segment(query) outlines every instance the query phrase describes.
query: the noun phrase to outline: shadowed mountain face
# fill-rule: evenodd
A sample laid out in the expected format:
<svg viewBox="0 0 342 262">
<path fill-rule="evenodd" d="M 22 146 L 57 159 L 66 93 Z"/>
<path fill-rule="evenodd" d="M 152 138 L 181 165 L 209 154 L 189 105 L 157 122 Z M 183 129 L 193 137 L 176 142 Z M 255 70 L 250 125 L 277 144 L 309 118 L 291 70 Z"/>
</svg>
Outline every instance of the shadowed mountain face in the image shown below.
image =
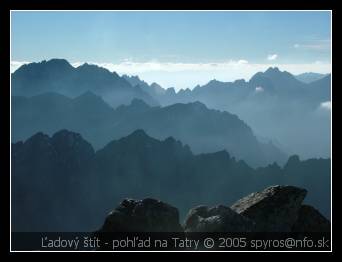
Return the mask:
<svg viewBox="0 0 342 262">
<path fill-rule="evenodd" d="M 173 88 L 163 89 L 156 83 L 150 85 L 137 77 L 119 76 L 103 68 L 87 64 L 74 68 L 66 60 L 55 59 L 24 65 L 12 74 L 11 120 L 12 128 L 12 173 L 13 231 L 88 231 L 97 229 L 108 211 L 123 198 L 158 198 L 180 208 L 181 216 L 190 208 L 197 205 L 230 205 L 243 196 L 274 184 L 299 186 L 308 189 L 307 203 L 316 207 L 328 218 L 330 213 L 330 159 L 309 159 L 302 162 L 298 156 L 287 157 L 286 153 L 297 153 L 305 158 L 312 156 L 330 156 L 330 95 L 331 76 L 328 75 L 308 84 L 302 82 L 288 72 L 282 72 L 277 68 L 270 68 L 266 71 L 255 74 L 249 81 L 239 80 L 229 83 L 212 80 L 206 85 L 176 92 Z M 303 216 L 302 223 L 309 214 L 316 214 L 315 210 L 305 208 L 301 212 Z"/>
<path fill-rule="evenodd" d="M 308 84 L 298 80 L 295 76 L 285 71 L 281 71 L 277 68 L 270 68 L 264 72 L 258 72 L 247 82 L 244 80 L 239 80 L 232 82 L 221 82 L 214 79 L 204 86 L 197 86 L 192 90 L 182 90 L 176 93 L 174 89 L 168 89 L 164 94 L 155 95 L 163 106 L 180 102 L 185 103 L 199 101 L 203 103 L 210 108 L 227 111 L 236 114 L 250 125 L 256 135 L 263 136 L 278 142 L 286 151 L 299 154 L 305 158 L 311 157 L 330 156 L 330 111 L 321 107 L 322 103 L 327 102 L 331 100 L 331 76 L 330 74 Z"/>
<path fill-rule="evenodd" d="M 276 67 L 274 68 L 269 68 L 264 72 L 260 72 L 256 74 L 250 79 L 249 83 L 253 86 L 259 86 L 265 90 L 279 96 L 286 96 L 291 95 L 293 96 L 297 95 L 301 96 L 303 91 L 303 86 L 302 82 L 298 81 L 294 76 L 286 71 L 282 72 Z"/>
<path fill-rule="evenodd" d="M 299 80 L 293 75 L 286 71 L 281 71 L 276 67 L 271 67 L 264 72 L 257 72 L 247 83 L 244 79 L 231 82 L 224 82 L 213 80 L 202 86 L 197 86 L 192 90 L 188 89 L 177 92 L 172 91 L 153 94 L 158 97 L 162 104 L 173 103 L 176 101 L 187 101 L 193 99 L 202 101 L 207 105 L 213 105 L 231 107 L 241 104 L 253 101 L 257 102 L 266 101 L 270 97 L 278 101 L 287 102 L 290 100 L 294 100 L 298 102 L 305 103 L 308 107 L 313 106 L 330 99 L 330 84 L 331 74 L 323 75 L 315 81 L 309 83 L 305 83 Z M 320 87 L 322 92 L 322 96 L 311 96 L 314 88 Z M 320 80 L 325 79 L 324 82 Z"/>
<path fill-rule="evenodd" d="M 51 135 L 60 129 L 65 128 L 80 133 L 93 144 L 96 149 L 100 148 L 113 139 L 123 137 L 137 129 L 143 129 L 150 135 L 159 139 L 163 139 L 172 136 L 189 145 L 195 153 L 204 153 L 227 150 L 238 159 L 242 159 L 253 166 L 265 165 L 276 161 L 282 165 L 286 160 L 286 155 L 271 143 L 262 143 L 258 141 L 250 127 L 235 115 L 225 112 L 208 109 L 203 103 L 197 102 L 185 104 L 179 103 L 164 107 L 151 107 L 142 101 L 136 99 L 129 105 L 123 105 L 114 110 L 99 97 L 89 92 L 72 99 L 54 93 L 45 94 L 29 98 L 23 97 L 12 97 L 12 137 L 13 141 L 23 140 L 37 132 L 42 131 Z"/>
<path fill-rule="evenodd" d="M 27 140 L 24 143 L 20 142 L 13 145 L 12 150 L 12 214 L 14 226 L 18 225 L 18 231 L 35 231 L 41 229 L 50 229 L 54 224 L 57 231 L 63 224 L 65 230 L 71 230 L 78 227 L 79 222 L 77 217 L 72 212 L 77 205 L 78 216 L 83 212 L 88 213 L 85 191 L 80 191 L 84 182 L 89 181 L 87 174 L 87 166 L 92 160 L 94 156 L 94 151 L 91 145 L 78 134 L 63 130 L 50 137 L 42 133 L 38 133 Z"/>
<path fill-rule="evenodd" d="M 143 90 L 145 91 L 150 95 L 157 100 L 159 96 L 165 93 L 165 89 L 164 89 L 159 85 L 157 83 L 153 83 L 150 85 L 144 81 L 142 80 L 137 76 L 131 76 L 123 75 L 122 77 L 128 81 L 132 86 L 138 86 Z"/>
<path fill-rule="evenodd" d="M 98 66 L 86 64 L 74 68 L 64 59 L 53 59 L 52 60 L 24 65 L 12 74 L 12 94 L 18 96 L 32 96 L 48 92 L 55 92 L 69 97 L 74 98 L 88 91 L 100 96 L 110 105 L 114 107 L 130 104 L 133 99 L 139 99 L 152 106 L 159 105 L 166 106 L 178 103 L 190 103 L 198 101 L 205 104 L 209 108 L 231 112 L 248 123 L 258 137 L 266 137 L 291 154 L 297 153 L 304 158 L 330 156 L 330 111 L 321 104 L 331 101 L 331 74 L 324 76 L 307 73 L 297 77 L 287 72 L 272 67 L 263 72 L 256 73 L 249 81 L 239 80 L 232 82 L 221 82 L 214 79 L 204 86 L 197 86 L 192 90 L 188 89 L 177 92 L 172 88 L 164 89 L 156 83 L 150 85 L 136 76 L 118 75 Z M 302 77 L 316 80 L 301 82 Z M 92 141 L 96 147 L 96 142 Z"/>
<path fill-rule="evenodd" d="M 127 136 L 109 143 L 96 153 L 90 144 L 77 133 L 62 130 L 50 137 L 42 133 L 37 133 L 26 141 L 12 144 L 12 163 L 13 231 L 87 231 L 99 229 L 103 218 L 122 198 L 143 198 L 150 197 L 160 199 L 178 207 L 183 218 L 188 209 L 201 204 L 208 205 L 224 204 L 230 205 L 243 196 L 275 184 L 289 184 L 303 187 L 308 190 L 307 202 L 318 208 L 325 216 L 329 217 L 330 207 L 330 159 L 313 159 L 301 162 L 297 156 L 292 156 L 283 168 L 275 164 L 256 169 L 251 168 L 244 161 L 237 161 L 225 151 L 196 155 L 192 153 L 189 147 L 171 137 L 161 141 L 149 136 L 142 130 L 137 130 Z"/>
<path fill-rule="evenodd" d="M 115 106 L 130 103 L 132 99 L 137 98 L 144 100 L 147 103 L 154 105 L 159 104 L 150 95 L 137 86 L 133 86 L 127 81 L 114 72 L 112 73 L 106 69 L 86 63 L 76 68 L 72 67 L 65 59 L 54 59 L 47 61 L 43 61 L 39 63 L 32 63 L 22 66 L 12 74 L 12 95 L 32 96 L 46 92 L 56 92 L 67 96 L 74 97 L 79 95 L 85 92 L 90 91 L 103 97 L 110 105 Z"/>
</svg>

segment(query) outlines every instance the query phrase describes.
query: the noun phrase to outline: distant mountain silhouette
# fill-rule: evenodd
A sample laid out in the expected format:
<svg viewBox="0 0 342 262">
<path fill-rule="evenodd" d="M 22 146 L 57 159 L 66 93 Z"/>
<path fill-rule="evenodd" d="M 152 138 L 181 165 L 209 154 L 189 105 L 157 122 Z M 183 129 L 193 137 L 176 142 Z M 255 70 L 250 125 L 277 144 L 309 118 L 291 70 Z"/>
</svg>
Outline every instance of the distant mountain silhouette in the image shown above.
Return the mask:
<svg viewBox="0 0 342 262">
<path fill-rule="evenodd" d="M 158 96 L 165 93 L 165 89 L 164 89 L 159 85 L 157 83 L 153 83 L 150 85 L 144 81 L 142 80 L 137 76 L 131 76 L 123 75 L 122 77 L 128 81 L 132 86 L 137 86 L 139 87 L 150 95 L 154 98 L 158 100 Z"/>
<path fill-rule="evenodd" d="M 302 82 L 307 83 L 307 84 L 318 80 L 323 78 L 323 77 L 327 76 L 327 74 L 323 74 L 310 72 L 306 72 L 295 76 L 298 80 Z"/>
<path fill-rule="evenodd" d="M 250 127 L 235 115 L 225 112 L 209 109 L 203 103 L 197 102 L 185 104 L 179 103 L 164 107 L 151 107 L 141 100 L 134 99 L 130 105 L 123 105 L 114 110 L 99 97 L 89 92 L 78 97 L 71 99 L 61 95 L 48 93 L 30 98 L 18 97 L 12 97 L 12 137 L 13 141 L 23 140 L 37 132 L 42 131 L 50 135 L 59 130 L 65 128 L 80 133 L 93 144 L 96 149 L 100 148 L 113 139 L 123 137 L 137 129 L 143 129 L 150 135 L 159 139 L 164 139 L 171 135 L 187 144 L 197 153 L 204 153 L 227 150 L 238 159 L 242 159 L 254 166 L 266 165 L 275 161 L 281 164 L 286 160 L 286 155 L 271 143 L 262 143 L 258 141 Z"/>
<path fill-rule="evenodd" d="M 289 148 L 292 153 L 297 153 L 304 157 L 321 156 L 329 156 L 330 152 L 330 119 L 328 111 L 324 116 L 317 113 L 322 103 L 330 100 L 331 86 L 331 75 L 328 75 L 323 78 L 308 84 L 301 82 L 294 76 L 288 72 L 271 67 L 264 72 L 257 72 L 249 81 L 241 80 L 237 80 L 233 82 L 222 82 L 217 80 L 213 80 L 204 85 L 194 87 L 194 89 L 181 90 L 177 92 L 173 89 L 167 89 L 165 93 L 158 95 L 154 95 L 162 105 L 171 105 L 175 103 L 187 103 L 196 101 L 200 101 L 210 108 L 227 111 L 236 114 L 242 119 L 248 123 L 257 135 L 264 136 L 277 141 Z M 292 133 L 292 127 L 296 127 L 296 134 Z"/>
<path fill-rule="evenodd" d="M 237 115 L 249 125 L 257 136 L 267 137 L 271 141 L 277 141 L 291 153 L 296 153 L 305 158 L 324 156 L 328 157 L 330 153 L 330 112 L 326 111 L 322 112 L 321 104 L 330 101 L 331 74 L 308 84 L 298 80 L 296 76 L 275 67 L 268 68 L 265 72 L 257 72 L 249 81 L 237 80 L 233 82 L 224 82 L 213 80 L 204 85 L 176 92 L 174 88 L 163 89 L 160 85 L 154 83 L 150 85 L 136 76 L 118 75 L 98 66 L 86 64 L 74 68 L 64 59 L 53 59 L 52 60 L 24 65 L 12 74 L 12 95 L 31 96 L 48 92 L 56 92 L 71 98 L 75 98 L 85 92 L 90 91 L 102 97 L 112 108 L 130 104 L 132 100 L 139 99 L 152 106 L 160 105 L 164 107 L 178 103 L 190 103 L 198 101 L 204 104 L 209 108 L 227 111 Z M 293 127 L 296 127 L 296 132 L 292 133 Z M 55 131 L 64 127 L 60 125 Z M 114 137 L 108 136 L 107 141 Z M 88 139 L 88 135 L 81 133 Z M 92 141 L 96 147 L 96 142 Z"/>
<path fill-rule="evenodd" d="M 32 96 L 47 92 L 56 92 L 67 96 L 74 97 L 79 95 L 87 91 L 90 91 L 103 97 L 110 105 L 115 106 L 130 103 L 132 99 L 137 98 L 141 99 L 150 104 L 155 105 L 159 103 L 147 93 L 137 86 L 133 86 L 127 81 L 114 72 L 113 73 L 104 68 L 86 63 L 76 68 L 70 65 L 69 62 L 63 59 L 53 59 L 37 63 L 32 63 L 23 65 L 12 74 L 12 95 Z"/>
<path fill-rule="evenodd" d="M 290 91 L 297 93 L 300 92 L 303 87 L 303 84 L 293 76 L 293 75 L 286 71 L 280 71 L 279 68 L 275 67 L 270 67 L 263 73 L 260 72 L 256 74 L 251 78 L 250 83 L 254 82 L 256 78 L 262 78 L 269 79 L 272 83 L 275 90 L 277 94 L 284 94 Z"/>
<path fill-rule="evenodd" d="M 309 95 L 312 100 L 323 102 L 332 100 L 331 99 L 331 88 L 326 88 L 331 86 L 331 74 L 329 74 L 311 83 L 310 84 L 308 88 L 309 90 L 310 88 L 310 93 Z"/>
<path fill-rule="evenodd" d="M 67 128 L 76 131 L 81 132 L 84 137 L 95 143 L 94 139 L 98 137 L 102 138 L 102 132 L 114 129 L 115 110 L 111 107 L 100 97 L 90 92 L 88 92 L 72 99 L 56 93 L 46 93 L 31 97 L 12 97 L 12 141 L 16 141 L 26 139 L 35 133 L 42 131 L 51 135 L 61 129 Z"/>
<path fill-rule="evenodd" d="M 219 104 L 221 100 L 226 100 L 226 105 L 247 102 L 251 100 L 253 101 L 256 88 L 262 88 L 258 90 L 264 91 L 262 96 L 266 96 L 270 95 L 275 96 L 279 99 L 288 99 L 289 97 L 296 100 L 305 98 L 306 95 L 310 94 L 310 85 L 297 80 L 295 76 L 286 71 L 281 71 L 276 67 L 270 67 L 264 72 L 259 72 L 252 76 L 250 80 L 247 82 L 243 79 L 232 82 L 223 82 L 215 80 L 211 80 L 205 85 L 201 86 L 197 86 L 192 90 L 189 89 L 185 90 L 181 90 L 177 93 L 169 92 L 161 93 L 159 99 L 163 105 L 163 99 L 172 101 L 172 103 L 179 101 L 187 101 L 196 99 L 200 101 L 204 100 L 208 100 L 208 103 L 214 104 L 216 100 Z M 322 88 L 330 89 L 330 86 L 324 85 L 322 82 Z M 313 82 L 313 86 L 318 84 Z M 170 96 L 174 98 L 170 100 Z"/>
<path fill-rule="evenodd" d="M 42 133 L 37 133 L 26 141 L 12 144 L 12 197 L 13 204 L 12 225 L 13 231 L 90 231 L 99 228 L 105 215 L 123 198 L 140 198 L 151 197 L 161 199 L 179 207 L 182 215 L 191 207 L 201 204 L 208 205 L 215 205 L 219 203 L 230 205 L 243 196 L 275 184 L 289 184 L 307 188 L 310 193 L 306 201 L 318 208 L 325 216 L 329 217 L 330 207 L 330 159 L 311 159 L 303 162 L 296 156 L 292 156 L 283 168 L 275 164 L 256 169 L 251 168 L 244 161 L 236 161 L 226 150 L 213 153 L 194 155 L 189 147 L 171 137 L 161 141 L 149 136 L 142 130 L 136 130 L 127 136 L 109 143 L 102 149 L 95 152 L 90 144 L 78 134 L 63 129 L 50 137 Z"/>
</svg>

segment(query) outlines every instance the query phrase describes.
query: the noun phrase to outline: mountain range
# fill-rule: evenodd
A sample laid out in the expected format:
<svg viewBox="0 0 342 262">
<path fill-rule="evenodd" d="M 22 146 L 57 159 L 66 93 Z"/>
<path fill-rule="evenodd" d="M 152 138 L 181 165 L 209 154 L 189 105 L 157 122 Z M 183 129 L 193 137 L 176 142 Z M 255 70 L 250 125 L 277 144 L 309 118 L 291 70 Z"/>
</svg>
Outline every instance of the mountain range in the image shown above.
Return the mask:
<svg viewBox="0 0 342 262">
<path fill-rule="evenodd" d="M 78 96 L 88 91 L 92 92 L 99 95 L 111 105 L 115 107 L 122 104 L 128 103 L 135 98 L 139 98 L 152 105 L 156 105 L 159 103 L 152 98 L 149 94 L 140 88 L 132 85 L 122 77 L 115 73 L 101 67 L 91 64 L 86 63 L 76 68 L 72 66 L 69 62 L 63 59 L 50 59 L 52 60 L 35 63 L 26 64 L 17 69 L 12 75 L 12 95 L 32 96 L 48 92 L 56 92 L 71 97 Z"/>
<path fill-rule="evenodd" d="M 319 157 L 330 157 L 330 112 L 321 106 L 331 100 L 331 74 L 316 76 L 318 80 L 307 83 L 299 81 L 298 77 L 277 68 L 270 68 L 264 72 L 257 72 L 248 82 L 242 79 L 231 82 L 224 82 L 213 80 L 204 85 L 176 92 L 174 88 L 164 89 L 156 83 L 149 84 L 135 76 L 119 75 L 106 69 L 94 65 L 84 64 L 74 69 L 65 59 L 52 59 L 52 60 L 24 65 L 12 74 L 12 95 L 30 97 L 34 100 L 41 100 L 36 95 L 46 95 L 52 92 L 63 95 L 70 99 L 78 98 L 86 104 L 80 112 L 87 107 L 89 107 L 87 120 L 84 124 L 88 129 L 81 130 L 71 125 L 63 126 L 63 122 L 68 116 L 60 117 L 56 114 L 55 128 L 51 131 L 45 128 L 41 130 L 50 134 L 64 127 L 81 133 L 93 143 L 95 147 L 100 147 L 110 140 L 117 137 L 105 134 L 106 139 L 102 142 L 95 141 L 88 135 L 89 125 L 105 125 L 108 130 L 113 125 L 113 121 L 104 124 L 104 119 L 109 119 L 108 114 L 111 109 L 106 110 L 103 117 L 93 111 L 97 106 L 83 101 L 83 95 L 90 92 L 97 95 L 113 108 L 131 104 L 132 100 L 137 99 L 144 101 L 147 105 L 154 107 L 158 105 L 165 107 L 181 103 L 185 104 L 197 102 L 203 103 L 208 108 L 229 112 L 236 115 L 246 123 L 252 129 L 255 136 L 266 138 L 266 141 L 273 141 L 281 151 L 291 154 L 299 154 L 302 158 Z M 40 130 L 36 129 L 28 133 L 20 126 L 18 139 L 24 139 Z M 58 105 L 52 101 L 44 107 L 38 106 L 41 110 L 48 112 Z M 192 144 L 193 150 L 197 151 L 197 145 Z M 135 128 L 146 128 L 146 126 L 135 126 Z M 158 138 L 158 133 L 151 133 Z M 234 154 L 234 149 L 227 148 Z M 63 107 L 59 110 L 66 112 Z M 187 143 L 186 139 L 179 137 Z M 269 164 L 274 159 L 269 159 Z M 174 135 L 172 132 L 166 135 Z M 33 113 L 32 118 L 36 118 Z M 181 128 L 177 131 L 181 133 Z M 203 152 L 207 152 L 205 147 Z M 97 136 L 94 132 L 93 136 Z"/>
<path fill-rule="evenodd" d="M 295 76 L 298 80 L 303 82 L 306 83 L 310 83 L 323 78 L 324 77 L 328 75 L 326 74 L 324 74 L 309 72 L 305 73 L 303 73 Z"/>
<path fill-rule="evenodd" d="M 171 136 L 162 141 L 149 136 L 142 130 L 136 130 L 127 136 L 110 142 L 100 150 L 95 151 L 91 145 L 78 134 L 64 129 L 50 136 L 39 132 L 26 140 L 12 144 L 12 227 L 14 231 L 90 231 L 99 228 L 105 215 L 123 198 L 140 198 L 151 197 L 161 199 L 179 207 L 182 217 L 190 207 L 202 204 L 207 205 L 222 204 L 229 205 L 246 194 L 260 190 L 270 185 L 281 184 L 289 184 L 307 188 L 309 193 L 306 201 L 319 209 L 325 216 L 330 217 L 330 159 L 313 159 L 301 161 L 298 156 L 291 156 L 283 167 L 275 164 L 256 169 L 252 168 L 243 161 L 238 161 L 226 151 L 203 154 L 193 154 L 190 148 Z"/>
<path fill-rule="evenodd" d="M 298 154 L 304 158 L 321 157 L 319 156 L 329 157 L 331 133 L 330 126 L 330 111 L 324 105 L 331 102 L 331 74 L 324 75 L 309 73 L 296 76 L 275 67 L 270 67 L 264 72 L 258 72 L 247 81 L 242 79 L 231 82 L 224 82 L 213 80 L 204 85 L 176 92 L 174 88 L 165 89 L 156 83 L 149 84 L 135 76 L 119 75 L 106 69 L 86 63 L 76 68 L 64 59 L 50 59 L 52 60 L 23 65 L 12 74 L 12 95 L 29 97 L 48 92 L 55 92 L 73 99 L 89 91 L 100 96 L 111 106 L 115 108 L 121 105 L 129 105 L 133 99 L 139 99 L 152 106 L 160 105 L 164 107 L 170 105 L 178 103 L 190 103 L 198 101 L 204 104 L 209 108 L 229 112 L 237 115 L 252 128 L 256 136 L 267 138 L 272 141 L 277 141 L 278 147 L 290 154 Z"/>
<path fill-rule="evenodd" d="M 174 88 L 165 89 L 156 83 L 149 84 L 142 80 L 137 76 L 119 75 L 99 66 L 85 63 L 75 68 L 66 59 L 50 59 L 52 60 L 35 63 L 25 64 L 16 70 L 12 75 L 12 95 L 32 96 L 46 92 L 55 92 L 69 96 L 74 97 L 86 92 L 90 91 L 101 96 L 114 107 L 123 104 L 128 104 L 132 99 L 137 98 L 142 100 L 151 105 L 158 105 L 159 103 L 163 105 L 179 102 L 201 101 L 210 107 L 212 103 L 219 104 L 221 100 L 225 100 L 225 104 L 229 104 L 239 102 L 240 100 L 255 97 L 255 93 L 263 96 L 274 95 L 279 98 L 287 98 L 287 96 L 303 101 L 302 99 L 309 103 L 316 103 L 323 102 L 330 98 L 330 89 L 329 80 L 332 78 L 330 74 L 305 73 L 300 75 L 295 76 L 286 71 L 281 71 L 276 67 L 271 67 L 264 72 L 257 72 L 248 82 L 242 79 L 231 82 L 224 82 L 213 80 L 202 86 L 197 86 L 192 89 L 181 90 L 176 92 Z M 315 96 L 310 95 L 313 88 L 319 90 L 319 94 Z"/>
<path fill-rule="evenodd" d="M 287 155 L 270 142 L 260 142 L 255 136 L 251 128 L 244 122 L 236 116 L 227 112 L 209 109 L 203 104 L 199 102 L 187 103 L 188 104 L 179 103 L 163 107 L 156 106 L 152 107 L 141 100 L 135 99 L 128 105 L 122 105 L 113 110 L 101 97 L 87 92 L 75 98 L 71 98 L 55 93 L 46 93 L 32 97 L 12 96 L 12 140 L 16 141 L 25 139 L 40 131 L 51 135 L 61 129 L 65 128 L 80 133 L 94 145 L 95 149 L 99 149 L 112 140 L 123 137 L 137 129 L 143 129 L 151 136 L 162 139 L 172 136 L 189 145 L 195 153 L 204 153 L 227 150 L 238 159 L 242 159 L 253 166 L 262 166 L 275 161 L 282 165 L 286 160 Z"/>
<path fill-rule="evenodd" d="M 290 73 L 281 71 L 277 68 L 270 68 L 264 72 L 257 72 L 249 81 L 241 80 L 237 80 L 233 82 L 224 82 L 213 80 L 202 86 L 196 86 L 193 90 L 188 89 L 177 92 L 173 89 L 166 90 L 165 94 L 159 95 L 159 101 L 162 105 L 166 105 L 180 102 L 185 103 L 199 101 L 203 103 L 209 108 L 227 111 L 237 115 L 247 123 L 253 130 L 256 135 L 266 137 L 272 140 L 277 141 L 284 147 L 289 154 L 298 154 L 304 158 L 318 157 L 322 156 L 329 157 L 330 153 L 330 141 L 331 137 L 330 122 L 330 111 L 321 106 L 325 103 L 331 103 L 331 76 L 330 74 L 316 81 L 307 84 L 300 81 Z"/>
<path fill-rule="evenodd" d="M 330 99 L 330 84 L 331 74 L 325 74 L 327 75 L 310 73 L 295 76 L 286 71 L 281 71 L 276 67 L 270 67 L 264 72 L 258 72 L 248 81 L 242 79 L 231 82 L 224 82 L 216 80 L 212 80 L 202 86 L 197 86 L 192 89 L 182 89 L 177 92 L 172 88 L 164 89 L 156 83 L 148 84 L 136 76 L 122 76 L 133 86 L 139 87 L 144 90 L 148 90 L 149 94 L 157 99 L 162 104 L 172 104 L 176 102 L 180 102 L 201 101 L 207 105 L 215 108 L 222 106 L 226 108 L 247 99 L 266 99 L 270 96 L 280 100 L 289 98 L 310 104 L 315 104 L 326 101 Z M 310 81 L 298 80 L 306 77 L 314 79 Z M 315 96 L 311 95 L 314 88 L 317 94 Z"/>
<path fill-rule="evenodd" d="M 165 89 L 156 83 L 149 84 L 136 76 L 119 75 L 94 65 L 84 64 L 75 68 L 65 59 L 54 59 L 25 65 L 12 74 L 11 101 L 12 224 L 14 231 L 92 231 L 99 227 L 103 218 L 121 199 L 130 198 L 142 199 L 148 197 L 157 198 L 179 207 L 182 217 L 189 208 L 199 204 L 210 205 L 222 204 L 229 205 L 243 196 L 271 185 L 292 185 L 306 188 L 309 192 L 306 201 L 319 209 L 326 217 L 330 217 L 331 145 L 331 75 L 320 76 L 312 75 L 296 76 L 276 68 L 270 68 L 263 72 L 258 72 L 247 81 L 242 79 L 231 82 L 211 81 L 204 85 L 176 92 L 174 88 Z"/>
</svg>

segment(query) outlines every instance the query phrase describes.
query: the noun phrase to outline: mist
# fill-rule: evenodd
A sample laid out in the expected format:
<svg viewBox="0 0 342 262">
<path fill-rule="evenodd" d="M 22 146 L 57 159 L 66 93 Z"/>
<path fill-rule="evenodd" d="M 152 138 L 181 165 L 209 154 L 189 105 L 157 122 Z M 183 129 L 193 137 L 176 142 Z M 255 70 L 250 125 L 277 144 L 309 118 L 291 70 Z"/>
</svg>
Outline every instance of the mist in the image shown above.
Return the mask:
<svg viewBox="0 0 342 262">
<path fill-rule="evenodd" d="M 242 79 L 229 82 L 213 80 L 186 90 L 165 89 L 157 84 L 151 84 L 137 77 L 121 76 L 98 66 L 85 64 L 75 68 L 65 59 L 54 59 L 47 61 L 24 65 L 12 74 L 11 121 L 12 158 L 14 231 L 93 231 L 100 227 L 104 217 L 124 198 L 156 198 L 178 207 L 182 219 L 191 207 L 198 205 L 233 204 L 237 199 L 271 185 L 296 185 L 308 190 L 307 203 L 315 206 L 328 218 L 330 217 L 331 147 L 331 75 L 322 75 L 319 79 L 309 83 L 302 82 L 293 75 L 278 68 L 269 68 L 263 72 L 257 72 L 247 81 Z"/>
</svg>

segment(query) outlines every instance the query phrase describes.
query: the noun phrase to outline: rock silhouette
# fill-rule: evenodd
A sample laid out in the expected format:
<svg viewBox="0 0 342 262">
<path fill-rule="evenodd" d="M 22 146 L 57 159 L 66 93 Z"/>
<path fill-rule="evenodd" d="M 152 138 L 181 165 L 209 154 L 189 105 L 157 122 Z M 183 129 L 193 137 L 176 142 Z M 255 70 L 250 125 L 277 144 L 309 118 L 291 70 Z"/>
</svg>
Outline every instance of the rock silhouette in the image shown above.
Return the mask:
<svg viewBox="0 0 342 262">
<path fill-rule="evenodd" d="M 12 74 L 12 91 L 14 95 L 32 96 L 49 92 L 56 92 L 71 97 L 78 96 L 88 91 L 90 91 L 102 97 L 111 105 L 116 107 L 122 104 L 129 104 L 133 98 L 139 98 L 152 105 L 157 105 L 158 102 L 138 86 L 132 86 L 125 78 L 121 77 L 116 73 L 95 65 L 86 63 L 75 68 L 66 59 L 51 59 L 51 60 L 27 64 L 20 67 Z"/>
<path fill-rule="evenodd" d="M 287 232 L 291 230 L 291 228 L 297 219 L 298 213 L 302 202 L 306 196 L 307 190 L 292 186 L 271 186 L 260 192 L 253 193 L 237 201 L 232 207 L 237 213 L 249 218 L 256 222 L 256 230 L 262 232 Z"/>
<path fill-rule="evenodd" d="M 242 159 L 252 166 L 262 166 L 275 161 L 280 164 L 284 164 L 287 158 L 287 154 L 271 143 L 265 143 L 258 140 L 253 131 L 246 123 L 237 116 L 228 112 L 223 112 L 207 108 L 203 103 L 197 102 L 183 104 L 179 103 L 164 107 L 151 106 L 139 99 L 133 99 L 129 105 L 121 105 L 115 109 L 111 107 L 99 96 L 91 92 L 87 92 L 72 99 L 56 93 L 46 93 L 31 97 L 12 96 L 12 123 L 13 127 L 12 136 L 13 141 L 25 139 L 38 132 L 43 132 L 51 135 L 62 128 L 79 133 L 91 143 L 94 149 L 98 150 L 114 139 L 121 138 L 138 129 L 143 129 L 150 135 L 159 139 L 165 139 L 170 136 L 189 145 L 194 153 L 209 153 L 227 149 L 236 159 Z"/>
<path fill-rule="evenodd" d="M 105 232 L 179 232 L 183 230 L 179 222 L 179 216 L 178 209 L 166 203 L 150 198 L 145 199 L 141 200 L 126 199 L 122 201 L 118 207 L 109 214 L 103 226 L 100 231 Z"/>
<path fill-rule="evenodd" d="M 297 220 L 296 221 L 292 228 L 293 233 L 294 232 L 330 232 L 331 227 L 330 222 L 330 221 L 323 216 L 318 210 L 311 206 L 307 205 L 302 205 L 299 211 Z"/>
<path fill-rule="evenodd" d="M 222 205 L 218 205 L 210 208 L 206 206 L 199 206 L 190 210 L 185 220 L 183 227 L 184 232 L 329 232 L 330 228 L 330 222 L 315 209 L 313 207 L 301 204 L 308 192 L 304 189 L 292 186 L 280 186 L 279 185 L 269 187 L 260 192 L 253 193 L 239 200 L 230 208 Z M 176 208 L 155 199 L 145 199 L 143 200 L 125 200 L 114 210 L 108 216 L 99 232 L 178 232 L 182 230 L 178 221 L 178 212 Z"/>
<path fill-rule="evenodd" d="M 210 208 L 206 206 L 199 206 L 194 208 L 190 210 L 185 221 L 184 228 L 185 232 L 250 232 L 254 231 L 255 223 L 251 220 L 242 216 L 235 212 L 231 208 L 221 205 L 219 205 L 214 207 Z"/>
</svg>

